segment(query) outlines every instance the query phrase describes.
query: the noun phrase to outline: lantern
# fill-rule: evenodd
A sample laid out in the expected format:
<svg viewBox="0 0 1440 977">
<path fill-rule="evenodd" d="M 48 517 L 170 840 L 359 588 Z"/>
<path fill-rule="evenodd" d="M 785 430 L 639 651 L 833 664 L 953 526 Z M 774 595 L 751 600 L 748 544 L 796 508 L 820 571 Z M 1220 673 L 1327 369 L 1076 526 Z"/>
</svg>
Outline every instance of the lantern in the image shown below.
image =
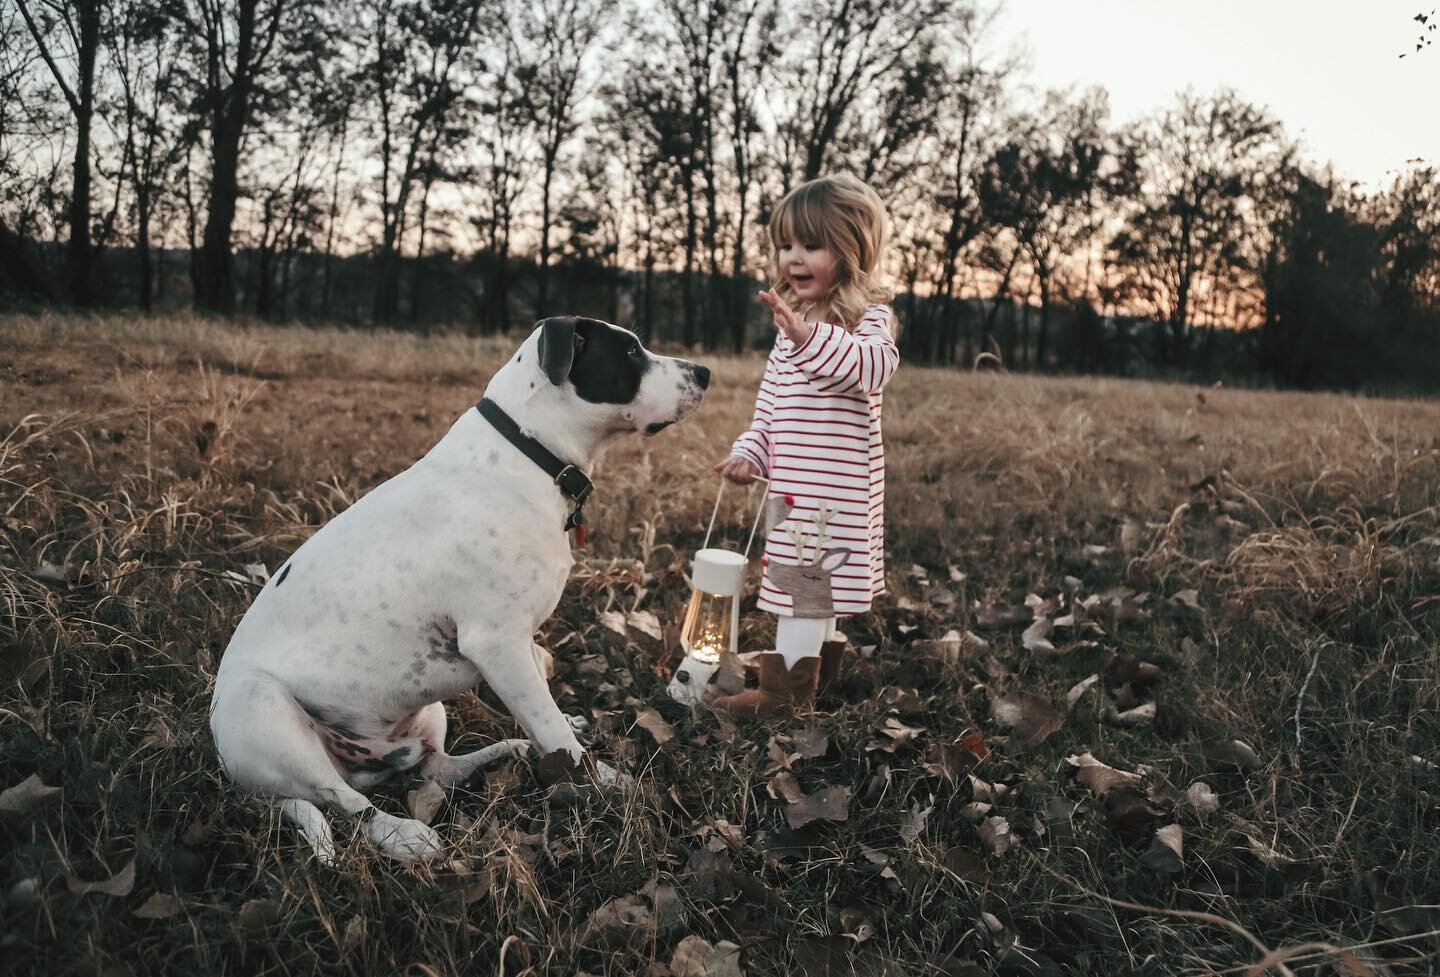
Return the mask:
<svg viewBox="0 0 1440 977">
<path fill-rule="evenodd" d="M 722 652 L 737 652 L 739 624 L 739 607 L 749 550 L 755 534 L 754 524 L 743 554 L 707 546 L 716 519 L 714 511 L 707 531 L 704 545 L 695 555 L 690 580 L 692 592 L 680 634 L 685 657 L 677 668 L 667 689 L 671 698 L 695 706 L 708 696 L 708 688 L 718 669 Z M 717 494 L 716 513 L 721 500 Z"/>
</svg>

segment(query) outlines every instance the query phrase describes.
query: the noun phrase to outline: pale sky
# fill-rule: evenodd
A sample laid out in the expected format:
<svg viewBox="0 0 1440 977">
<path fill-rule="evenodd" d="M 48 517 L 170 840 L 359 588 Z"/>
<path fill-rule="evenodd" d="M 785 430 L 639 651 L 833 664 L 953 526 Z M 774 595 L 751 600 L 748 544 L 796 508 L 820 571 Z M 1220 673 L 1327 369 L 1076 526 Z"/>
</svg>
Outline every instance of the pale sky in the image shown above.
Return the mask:
<svg viewBox="0 0 1440 977">
<path fill-rule="evenodd" d="M 1422 52 L 1398 59 L 1400 52 L 1412 52 L 1421 27 L 1410 18 L 1440 6 L 1437 0 L 1007 0 L 998 25 L 1000 37 L 1028 49 L 1027 77 L 1040 88 L 1103 85 L 1111 94 L 1112 118 L 1123 122 L 1161 106 L 1188 84 L 1203 94 L 1228 85 L 1254 103 L 1268 106 L 1313 160 L 1335 162 L 1337 173 L 1373 188 L 1415 156 L 1440 165 L 1440 30 L 1431 35 L 1437 42 Z"/>
</svg>

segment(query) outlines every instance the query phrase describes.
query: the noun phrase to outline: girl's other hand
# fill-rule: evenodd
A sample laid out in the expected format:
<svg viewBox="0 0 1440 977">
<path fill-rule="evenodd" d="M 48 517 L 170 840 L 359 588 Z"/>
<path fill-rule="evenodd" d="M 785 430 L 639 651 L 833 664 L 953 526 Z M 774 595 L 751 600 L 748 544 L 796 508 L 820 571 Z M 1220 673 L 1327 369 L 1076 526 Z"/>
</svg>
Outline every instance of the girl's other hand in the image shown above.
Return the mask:
<svg viewBox="0 0 1440 977">
<path fill-rule="evenodd" d="M 733 455 L 713 466 L 713 470 L 731 482 L 738 485 L 744 485 L 752 483 L 758 475 L 752 462 L 742 457 Z"/>
<path fill-rule="evenodd" d="M 760 290 L 757 297 L 771 309 L 775 327 L 782 332 L 795 344 L 803 343 L 813 328 L 810 324 L 803 323 L 799 315 L 773 290 Z"/>
</svg>

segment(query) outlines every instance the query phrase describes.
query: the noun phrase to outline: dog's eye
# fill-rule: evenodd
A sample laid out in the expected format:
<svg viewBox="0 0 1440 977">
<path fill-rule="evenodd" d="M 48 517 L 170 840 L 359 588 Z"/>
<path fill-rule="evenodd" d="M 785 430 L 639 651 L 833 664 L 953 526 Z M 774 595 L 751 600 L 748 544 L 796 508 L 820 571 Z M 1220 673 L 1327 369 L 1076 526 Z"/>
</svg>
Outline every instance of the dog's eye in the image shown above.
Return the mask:
<svg viewBox="0 0 1440 977">
<path fill-rule="evenodd" d="M 642 354 L 641 347 L 637 344 L 630 346 L 629 355 L 634 358 L 639 358 Z"/>
</svg>

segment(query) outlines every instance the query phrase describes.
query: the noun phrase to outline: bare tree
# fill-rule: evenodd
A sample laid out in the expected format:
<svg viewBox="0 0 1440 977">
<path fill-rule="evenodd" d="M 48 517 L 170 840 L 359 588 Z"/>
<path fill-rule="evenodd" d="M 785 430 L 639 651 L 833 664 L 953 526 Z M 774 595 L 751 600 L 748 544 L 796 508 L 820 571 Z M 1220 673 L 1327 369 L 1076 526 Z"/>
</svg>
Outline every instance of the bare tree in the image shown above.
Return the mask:
<svg viewBox="0 0 1440 977">
<path fill-rule="evenodd" d="M 517 70 L 527 108 L 539 142 L 541 208 L 536 305 L 542 315 L 548 307 L 552 209 L 560 155 L 580 125 L 577 109 L 587 92 L 582 83 L 588 53 L 606 23 L 611 7 L 600 0 L 536 0 L 511 14 L 511 26 L 517 47 L 524 53 L 525 63 Z"/>
<path fill-rule="evenodd" d="M 80 305 L 88 305 L 92 301 L 93 275 L 93 253 L 91 237 L 91 173 L 92 129 L 96 100 L 96 63 L 101 47 L 102 22 L 109 12 L 104 0 L 15 0 L 31 39 L 68 106 L 75 125 L 75 141 L 69 214 L 68 262 L 70 299 Z"/>
</svg>

